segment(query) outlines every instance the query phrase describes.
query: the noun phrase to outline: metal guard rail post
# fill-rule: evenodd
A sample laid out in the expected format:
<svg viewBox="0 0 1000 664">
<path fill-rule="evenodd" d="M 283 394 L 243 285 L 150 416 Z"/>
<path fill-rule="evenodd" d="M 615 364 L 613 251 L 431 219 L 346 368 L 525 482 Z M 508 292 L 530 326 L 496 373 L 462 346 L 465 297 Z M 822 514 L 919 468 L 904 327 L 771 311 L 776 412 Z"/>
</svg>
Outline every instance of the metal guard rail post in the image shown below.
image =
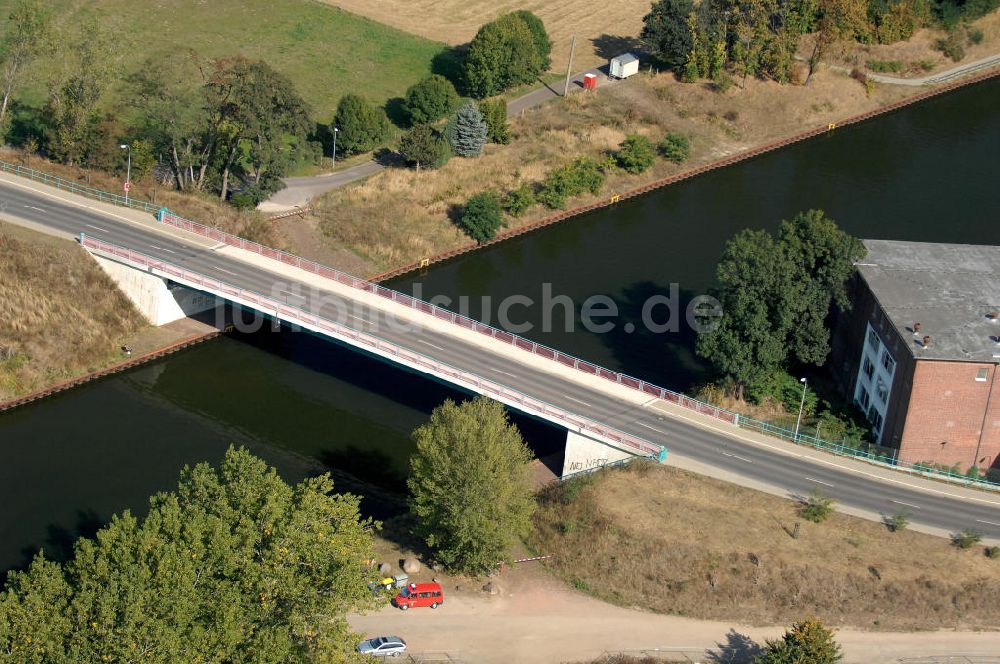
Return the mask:
<svg viewBox="0 0 1000 664">
<path fill-rule="evenodd" d="M 362 348 L 366 346 L 449 377 L 460 383 L 473 386 L 484 393 L 496 396 L 500 401 L 507 400 L 561 421 L 571 429 L 593 433 L 631 448 L 639 455 L 659 459 L 666 453 L 662 446 L 583 417 L 505 386 L 369 334 L 343 326 L 300 308 L 273 299 L 251 290 L 245 289 L 120 246 L 81 234 L 80 242 L 83 247 L 108 256 L 123 259 L 135 265 L 156 270 L 172 278 L 183 280 L 224 296 L 249 302 L 290 322 L 298 322 L 318 328 L 334 336 L 352 339 Z"/>
<path fill-rule="evenodd" d="M 158 211 L 157 218 L 160 222 L 240 248 L 357 289 L 368 292 L 484 335 L 584 373 L 611 381 L 653 397 L 742 428 L 759 431 L 775 437 L 845 456 L 887 465 L 924 475 L 945 477 L 974 485 L 1000 489 L 1000 484 L 984 478 L 974 478 L 906 462 L 856 449 L 800 433 L 796 436 L 793 430 L 751 418 L 684 395 L 623 373 L 617 372 L 464 316 L 420 299 L 281 250 L 265 246 L 218 229 L 176 216 L 164 208 Z"/>
</svg>

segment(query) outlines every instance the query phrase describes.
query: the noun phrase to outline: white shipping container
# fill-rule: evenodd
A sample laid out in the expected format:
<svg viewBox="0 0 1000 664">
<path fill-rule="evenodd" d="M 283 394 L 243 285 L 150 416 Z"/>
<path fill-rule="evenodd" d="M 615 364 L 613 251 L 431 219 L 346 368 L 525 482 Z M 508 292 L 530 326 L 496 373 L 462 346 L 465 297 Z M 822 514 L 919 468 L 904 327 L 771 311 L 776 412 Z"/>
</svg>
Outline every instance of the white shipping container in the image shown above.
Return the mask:
<svg viewBox="0 0 1000 664">
<path fill-rule="evenodd" d="M 611 59 L 609 72 L 611 78 L 623 79 L 637 73 L 639 69 L 639 58 L 629 52 Z"/>
</svg>

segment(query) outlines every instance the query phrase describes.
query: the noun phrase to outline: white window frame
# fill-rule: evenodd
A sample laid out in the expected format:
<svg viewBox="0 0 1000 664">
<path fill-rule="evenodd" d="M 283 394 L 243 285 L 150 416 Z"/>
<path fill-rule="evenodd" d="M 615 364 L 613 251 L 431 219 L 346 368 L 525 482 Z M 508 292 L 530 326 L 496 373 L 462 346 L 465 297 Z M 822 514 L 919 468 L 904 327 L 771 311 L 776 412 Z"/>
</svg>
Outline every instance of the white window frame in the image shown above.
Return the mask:
<svg viewBox="0 0 1000 664">
<path fill-rule="evenodd" d="M 977 368 L 977 372 L 975 378 L 976 382 L 986 382 L 989 377 L 989 369 L 986 367 Z"/>
</svg>

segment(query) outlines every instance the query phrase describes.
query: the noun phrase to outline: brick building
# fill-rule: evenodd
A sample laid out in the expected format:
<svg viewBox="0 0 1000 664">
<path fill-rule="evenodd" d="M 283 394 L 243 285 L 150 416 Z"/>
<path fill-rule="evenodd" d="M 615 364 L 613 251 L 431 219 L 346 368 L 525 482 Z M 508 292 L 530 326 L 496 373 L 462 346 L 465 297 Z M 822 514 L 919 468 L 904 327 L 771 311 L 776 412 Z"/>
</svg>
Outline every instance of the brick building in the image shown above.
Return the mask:
<svg viewBox="0 0 1000 664">
<path fill-rule="evenodd" d="M 853 308 L 838 319 L 830 362 L 846 393 L 866 414 L 878 444 L 897 450 L 898 460 L 910 462 L 929 461 L 966 468 L 975 465 L 982 469 L 1000 466 L 1000 388 L 997 369 L 1000 364 L 1000 246 L 966 245 L 866 240 L 868 255 L 857 265 L 857 274 L 849 286 Z"/>
</svg>

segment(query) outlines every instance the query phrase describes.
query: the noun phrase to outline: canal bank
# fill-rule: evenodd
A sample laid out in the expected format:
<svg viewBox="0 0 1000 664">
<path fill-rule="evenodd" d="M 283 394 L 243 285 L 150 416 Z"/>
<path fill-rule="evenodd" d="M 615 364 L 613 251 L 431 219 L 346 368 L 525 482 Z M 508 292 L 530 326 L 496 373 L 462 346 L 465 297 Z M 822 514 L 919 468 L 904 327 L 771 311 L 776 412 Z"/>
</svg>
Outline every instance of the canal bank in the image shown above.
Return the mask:
<svg viewBox="0 0 1000 664">
<path fill-rule="evenodd" d="M 534 233 L 440 265 L 423 277 L 424 295 L 503 296 L 520 293 L 541 296 L 544 282 L 577 306 L 593 293 L 609 293 L 627 314 L 612 333 L 564 332 L 558 319 L 553 332 L 533 331 L 528 336 L 552 334 L 548 344 L 643 377 L 660 370 L 676 385 L 682 373 L 698 371 L 697 358 L 688 363 L 692 336 L 683 330 L 670 334 L 627 333 L 621 323 L 651 294 L 666 292 L 674 282 L 685 299 L 712 286 L 715 262 L 726 238 L 742 227 L 774 228 L 778 219 L 808 207 L 823 207 L 853 234 L 933 241 L 997 242 L 994 214 L 998 200 L 991 169 L 1000 135 L 996 114 L 1000 85 L 986 84 L 970 95 L 965 90 L 726 169 Z M 6 508 L 0 532 L 9 566 L 16 566 L 41 545 L 48 551 L 126 507 L 141 512 L 148 494 L 173 486 L 183 464 L 218 460 L 229 443 L 244 444 L 276 466 L 288 480 L 326 467 L 366 475 L 369 483 L 402 490 L 411 446 L 407 434 L 452 391 L 306 335 L 284 334 L 218 339 L 166 359 L 1 415 L 0 436 L 7 454 L 0 479 Z M 544 435 L 519 422 L 537 450 Z"/>
</svg>

